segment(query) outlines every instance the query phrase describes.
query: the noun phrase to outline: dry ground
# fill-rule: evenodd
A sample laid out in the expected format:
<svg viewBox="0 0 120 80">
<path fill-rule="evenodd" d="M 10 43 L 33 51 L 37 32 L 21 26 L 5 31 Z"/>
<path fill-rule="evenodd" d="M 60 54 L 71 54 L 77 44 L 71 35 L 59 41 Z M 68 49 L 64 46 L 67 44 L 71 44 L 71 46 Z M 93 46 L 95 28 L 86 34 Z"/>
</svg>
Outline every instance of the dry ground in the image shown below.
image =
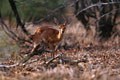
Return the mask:
<svg viewBox="0 0 120 80">
<path fill-rule="evenodd" d="M 44 60 L 49 60 L 50 54 L 48 53 L 43 54 L 45 55 L 39 56 L 35 56 L 30 60 L 28 62 L 26 66 L 17 66 L 13 68 L 0 68 L 0 80 L 120 80 L 120 37 L 118 36 L 113 39 L 114 38 L 110 38 L 108 41 L 98 42 L 97 38 L 96 40 L 94 39 L 95 31 L 94 27 L 92 25 L 91 27 L 91 31 L 88 33 L 84 30 L 80 23 L 79 23 L 75 25 L 70 24 L 74 27 L 70 27 L 68 26 L 63 40 L 61 46 L 62 46 L 56 54 L 56 55 L 62 52 L 63 53 L 61 57 L 62 61 L 58 58 L 56 59 L 47 66 L 44 64 Z M 3 62 L 5 64 L 12 64 L 16 62 L 17 62 L 18 59 L 19 58 L 14 55 L 12 55 L 11 59 L 8 60 Z M 35 59 L 39 59 L 38 61 L 30 63 L 30 61 L 35 60 Z"/>
</svg>

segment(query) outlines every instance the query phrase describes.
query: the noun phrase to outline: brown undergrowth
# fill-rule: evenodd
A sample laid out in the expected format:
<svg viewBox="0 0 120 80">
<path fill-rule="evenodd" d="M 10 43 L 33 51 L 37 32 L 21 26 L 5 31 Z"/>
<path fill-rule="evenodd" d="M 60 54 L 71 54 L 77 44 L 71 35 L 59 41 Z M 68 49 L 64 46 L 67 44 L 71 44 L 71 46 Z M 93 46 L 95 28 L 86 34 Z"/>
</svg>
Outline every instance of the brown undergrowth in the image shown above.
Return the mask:
<svg viewBox="0 0 120 80">
<path fill-rule="evenodd" d="M 43 55 L 39 56 L 37 56 L 37 55 L 33 57 L 27 62 L 25 66 L 18 66 L 11 68 L 0 68 L 0 80 L 119 80 L 120 78 L 120 37 L 118 36 L 113 39 L 114 38 L 110 38 L 109 40 L 100 42 L 94 37 L 96 32 L 95 31 L 94 26 L 91 26 L 91 31 L 87 32 L 86 31 L 79 22 L 75 25 L 68 25 L 65 34 L 64 38 L 60 47 L 56 53 L 56 55 L 62 53 L 62 55 L 54 60 L 48 65 L 46 67 L 45 62 L 46 61 L 50 59 L 50 53 L 44 53 Z M 12 56 L 11 59 L 8 60 L 3 62 L 3 64 L 13 64 L 19 60 L 18 56 Z M 37 61 L 32 61 L 35 60 Z"/>
</svg>

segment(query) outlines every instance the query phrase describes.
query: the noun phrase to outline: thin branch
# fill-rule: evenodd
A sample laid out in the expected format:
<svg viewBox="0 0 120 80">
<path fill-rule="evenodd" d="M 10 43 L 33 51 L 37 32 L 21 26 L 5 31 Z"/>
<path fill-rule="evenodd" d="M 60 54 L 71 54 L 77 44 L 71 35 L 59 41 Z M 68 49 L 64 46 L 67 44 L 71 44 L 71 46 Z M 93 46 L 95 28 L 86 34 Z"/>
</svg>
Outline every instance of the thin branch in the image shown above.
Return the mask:
<svg viewBox="0 0 120 80">
<path fill-rule="evenodd" d="M 111 11 L 106 13 L 103 15 L 99 17 L 100 18 L 96 20 L 95 23 L 100 21 L 100 19 L 112 13 L 113 12 L 120 10 L 120 8 L 112 10 Z"/>
<path fill-rule="evenodd" d="M 74 15 L 76 16 L 80 14 L 80 13 L 89 9 L 93 7 L 99 6 L 97 7 L 105 5 L 117 4 L 120 4 L 120 2 L 110 2 L 108 3 L 99 3 L 93 4 L 79 11 Z"/>
</svg>

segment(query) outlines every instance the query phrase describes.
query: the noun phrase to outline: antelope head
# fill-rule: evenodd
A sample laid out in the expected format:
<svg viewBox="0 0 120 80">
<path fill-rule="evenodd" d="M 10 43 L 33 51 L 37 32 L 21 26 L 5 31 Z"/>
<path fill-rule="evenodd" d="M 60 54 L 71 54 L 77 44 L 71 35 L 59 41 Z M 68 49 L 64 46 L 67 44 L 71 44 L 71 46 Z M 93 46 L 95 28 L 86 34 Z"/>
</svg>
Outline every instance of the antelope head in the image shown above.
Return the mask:
<svg viewBox="0 0 120 80">
<path fill-rule="evenodd" d="M 60 33 L 64 33 L 64 32 L 66 28 L 66 23 L 62 24 L 59 26 L 59 29 Z"/>
</svg>

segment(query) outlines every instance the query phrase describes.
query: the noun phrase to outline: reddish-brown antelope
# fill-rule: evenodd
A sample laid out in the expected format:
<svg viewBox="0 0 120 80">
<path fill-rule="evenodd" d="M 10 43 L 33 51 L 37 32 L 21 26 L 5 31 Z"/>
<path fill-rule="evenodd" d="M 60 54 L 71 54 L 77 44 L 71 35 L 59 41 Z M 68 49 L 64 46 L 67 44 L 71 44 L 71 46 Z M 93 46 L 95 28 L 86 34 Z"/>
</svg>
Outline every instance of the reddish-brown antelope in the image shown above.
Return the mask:
<svg viewBox="0 0 120 80">
<path fill-rule="evenodd" d="M 55 51 L 56 51 L 57 48 L 59 43 L 62 39 L 64 34 L 64 32 L 66 28 L 66 23 L 63 24 L 59 25 L 59 29 L 55 29 L 49 26 L 45 26 L 37 28 L 34 34 L 33 35 L 32 34 L 30 38 L 32 39 L 33 43 L 33 50 L 32 51 L 39 45 L 42 43 L 46 44 L 44 45 L 47 46 L 51 49 Z M 52 54 L 52 56 L 54 56 L 54 52 L 50 54 Z"/>
</svg>

